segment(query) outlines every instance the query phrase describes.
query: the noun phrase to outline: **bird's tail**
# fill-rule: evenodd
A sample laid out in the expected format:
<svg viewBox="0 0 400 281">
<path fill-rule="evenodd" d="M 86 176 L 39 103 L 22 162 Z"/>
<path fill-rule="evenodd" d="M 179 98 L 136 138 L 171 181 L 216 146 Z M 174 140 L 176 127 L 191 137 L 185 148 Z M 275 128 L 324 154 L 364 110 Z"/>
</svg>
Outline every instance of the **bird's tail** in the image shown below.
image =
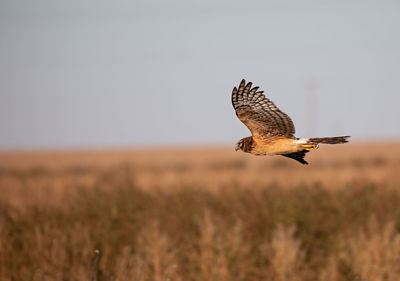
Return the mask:
<svg viewBox="0 0 400 281">
<path fill-rule="evenodd" d="M 312 150 L 316 149 L 318 148 L 318 144 L 336 144 L 347 143 L 350 136 L 340 136 L 338 137 L 332 137 L 316 138 L 302 139 L 298 139 L 297 142 L 301 145 L 300 148 L 301 150 L 293 153 L 285 154 L 280 154 L 283 156 L 288 157 L 294 159 L 303 164 L 308 164 L 308 162 L 304 160 L 305 154 Z"/>
<path fill-rule="evenodd" d="M 307 143 L 312 144 L 337 144 L 346 143 L 348 142 L 348 138 L 350 138 L 350 136 L 341 136 L 337 137 L 332 137 L 314 138 L 309 138 Z"/>
</svg>

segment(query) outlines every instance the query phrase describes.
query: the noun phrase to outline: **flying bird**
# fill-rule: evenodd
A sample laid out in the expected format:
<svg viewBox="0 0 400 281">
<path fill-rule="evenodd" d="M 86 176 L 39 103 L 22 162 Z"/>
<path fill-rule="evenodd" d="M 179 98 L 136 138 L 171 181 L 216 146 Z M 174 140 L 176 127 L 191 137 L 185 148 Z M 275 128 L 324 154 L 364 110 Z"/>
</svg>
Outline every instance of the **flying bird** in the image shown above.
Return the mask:
<svg viewBox="0 0 400 281">
<path fill-rule="evenodd" d="M 339 144 L 348 142 L 348 136 L 313 138 L 296 138 L 294 125 L 290 117 L 279 109 L 276 105 L 263 94 L 263 91 L 258 91 L 259 87 L 253 87 L 251 82 L 247 82 L 243 79 L 238 88 L 234 87 L 232 94 L 232 103 L 239 120 L 244 123 L 251 132 L 252 136 L 241 139 L 236 145 L 235 150 L 238 150 L 255 155 L 280 155 L 294 159 L 303 164 L 309 164 L 304 159 L 305 155 L 310 151 L 318 148 L 318 144 Z"/>
</svg>

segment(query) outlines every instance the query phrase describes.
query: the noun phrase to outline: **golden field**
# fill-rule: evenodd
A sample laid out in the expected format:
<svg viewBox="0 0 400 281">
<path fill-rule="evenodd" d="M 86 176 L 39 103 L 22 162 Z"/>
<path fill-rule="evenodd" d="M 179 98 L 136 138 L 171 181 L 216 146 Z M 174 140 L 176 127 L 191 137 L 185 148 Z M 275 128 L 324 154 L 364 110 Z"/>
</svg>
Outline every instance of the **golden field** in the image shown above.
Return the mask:
<svg viewBox="0 0 400 281">
<path fill-rule="evenodd" d="M 285 157 L 257 157 L 234 151 L 232 147 L 103 150 L 79 151 L 0 153 L 0 280 L 131 280 L 135 281 L 188 280 L 319 280 L 324 281 L 347 280 L 400 280 L 400 141 L 323 146 L 307 155 L 308 167 Z"/>
</svg>

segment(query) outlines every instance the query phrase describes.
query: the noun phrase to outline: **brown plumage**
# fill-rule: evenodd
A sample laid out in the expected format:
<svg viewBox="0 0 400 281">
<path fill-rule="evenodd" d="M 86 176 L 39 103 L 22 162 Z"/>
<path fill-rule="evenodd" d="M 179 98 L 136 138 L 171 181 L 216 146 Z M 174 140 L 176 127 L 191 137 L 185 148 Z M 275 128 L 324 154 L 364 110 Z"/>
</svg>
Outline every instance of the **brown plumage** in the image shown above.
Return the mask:
<svg viewBox="0 0 400 281">
<path fill-rule="evenodd" d="M 280 155 L 294 159 L 303 164 L 308 164 L 304 159 L 305 154 L 309 151 L 318 148 L 318 144 L 331 144 L 346 143 L 349 136 L 319 138 L 299 139 L 294 136 L 295 132 L 295 127 L 290 117 L 279 109 L 273 102 L 266 98 L 262 91 L 258 91 L 259 87 L 252 87 L 252 82 L 246 83 L 243 78 L 238 88 L 234 87 L 232 94 L 232 104 L 238 117 L 248 128 L 251 132 L 252 136 L 241 139 L 236 146 L 236 150 L 239 150 L 256 155 Z"/>
</svg>

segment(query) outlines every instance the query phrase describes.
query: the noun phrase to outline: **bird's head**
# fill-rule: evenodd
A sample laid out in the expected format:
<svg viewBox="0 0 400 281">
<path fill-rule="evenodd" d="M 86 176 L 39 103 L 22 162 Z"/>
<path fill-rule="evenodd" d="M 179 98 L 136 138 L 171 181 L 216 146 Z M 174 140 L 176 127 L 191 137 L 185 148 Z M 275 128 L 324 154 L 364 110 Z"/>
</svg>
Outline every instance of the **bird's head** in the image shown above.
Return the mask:
<svg viewBox="0 0 400 281">
<path fill-rule="evenodd" d="M 241 140 L 237 142 L 235 147 L 235 151 L 242 150 L 243 152 L 244 145 L 244 141 L 242 138 Z"/>
<path fill-rule="evenodd" d="M 250 152 L 252 148 L 253 141 L 252 137 L 246 137 L 237 142 L 235 147 L 235 151 L 242 150 L 244 152 Z"/>
</svg>

